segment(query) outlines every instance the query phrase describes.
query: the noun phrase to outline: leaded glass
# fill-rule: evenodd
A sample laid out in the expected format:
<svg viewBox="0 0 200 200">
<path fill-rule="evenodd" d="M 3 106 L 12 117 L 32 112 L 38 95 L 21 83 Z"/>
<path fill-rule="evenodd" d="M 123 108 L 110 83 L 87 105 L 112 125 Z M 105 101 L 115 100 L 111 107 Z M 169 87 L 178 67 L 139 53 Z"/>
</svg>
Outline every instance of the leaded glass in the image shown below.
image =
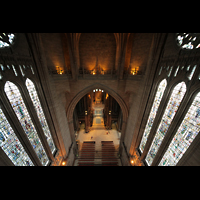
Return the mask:
<svg viewBox="0 0 200 200">
<path fill-rule="evenodd" d="M 13 163 L 17 166 L 32 166 L 34 165 L 26 152 L 23 147 L 21 143 L 18 139 L 14 131 L 7 120 L 1 108 L 0 111 L 0 146 L 4 151 Z"/>
<path fill-rule="evenodd" d="M 157 130 L 151 146 L 145 159 L 148 165 L 151 165 L 156 154 L 163 140 L 174 117 L 183 98 L 185 94 L 186 90 L 186 86 L 184 82 L 180 82 L 182 83 L 177 84 L 175 88 L 174 88 L 169 100 L 163 116 Z"/>
<path fill-rule="evenodd" d="M 44 115 L 42 107 L 40 103 L 40 101 L 38 97 L 37 92 L 33 83 L 30 79 L 27 78 L 26 82 L 26 86 L 27 88 L 32 101 L 38 117 L 40 122 L 45 135 L 50 148 L 52 153 L 54 153 L 56 149 L 52 138 L 51 135 L 49 128 Z"/>
<path fill-rule="evenodd" d="M 143 152 L 148 137 L 150 132 L 153 125 L 154 120 L 156 116 L 157 112 L 159 106 L 164 92 L 167 85 L 167 83 L 166 79 L 165 79 L 161 81 L 158 87 L 154 100 L 154 102 L 151 109 L 150 113 L 145 129 L 142 140 L 141 141 L 141 142 L 139 147 L 141 152 Z"/>
<path fill-rule="evenodd" d="M 192 70 L 189 76 L 188 77 L 189 80 L 191 80 L 194 74 L 196 67 L 196 65 L 195 65 Z"/>
<path fill-rule="evenodd" d="M 13 43 L 15 35 L 12 33 L 0 33 L 0 48 L 4 47 L 8 47 Z"/>
<path fill-rule="evenodd" d="M 192 49 L 199 48 L 200 46 L 200 33 L 177 33 L 177 42 L 179 46 L 180 46 L 184 49 Z"/>
<path fill-rule="evenodd" d="M 15 113 L 21 124 L 23 129 L 25 132 L 38 157 L 43 165 L 47 165 L 49 161 L 49 160 L 45 151 L 40 140 L 36 130 L 29 114 L 26 107 L 19 90 L 16 85 L 9 81 L 7 81 L 4 89 L 7 96 Z"/>
<path fill-rule="evenodd" d="M 178 129 L 169 146 L 159 164 L 159 166 L 175 166 L 179 161 L 186 151 L 197 135 L 199 133 L 200 129 L 200 91 L 195 98 L 187 113 Z"/>
</svg>

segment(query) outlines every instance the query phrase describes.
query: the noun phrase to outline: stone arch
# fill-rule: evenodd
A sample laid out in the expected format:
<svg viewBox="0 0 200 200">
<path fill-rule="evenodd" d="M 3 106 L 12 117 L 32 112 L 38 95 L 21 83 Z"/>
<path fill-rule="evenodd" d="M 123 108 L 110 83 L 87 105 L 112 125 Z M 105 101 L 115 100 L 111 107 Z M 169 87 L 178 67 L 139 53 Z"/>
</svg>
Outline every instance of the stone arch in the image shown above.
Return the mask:
<svg viewBox="0 0 200 200">
<path fill-rule="evenodd" d="M 121 134 L 121 141 L 123 141 L 126 128 L 126 126 L 128 115 L 128 109 L 124 101 L 120 96 L 119 94 L 118 94 L 113 90 L 104 85 L 99 83 L 95 83 L 87 87 L 78 93 L 73 99 L 70 103 L 68 107 L 66 115 L 67 115 L 68 122 L 69 126 L 69 129 L 72 140 L 73 142 L 75 139 L 75 138 L 73 134 L 73 112 L 77 104 L 83 96 L 94 89 L 102 89 L 114 98 L 118 103 L 122 111 L 123 116 L 123 120 Z"/>
</svg>

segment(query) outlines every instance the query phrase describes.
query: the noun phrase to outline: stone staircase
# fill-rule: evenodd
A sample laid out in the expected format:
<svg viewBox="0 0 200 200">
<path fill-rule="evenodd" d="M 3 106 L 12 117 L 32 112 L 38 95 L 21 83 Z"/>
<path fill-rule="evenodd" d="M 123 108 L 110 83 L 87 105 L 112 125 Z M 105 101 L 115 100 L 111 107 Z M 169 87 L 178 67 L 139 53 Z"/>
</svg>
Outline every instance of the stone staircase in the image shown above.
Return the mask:
<svg viewBox="0 0 200 200">
<path fill-rule="evenodd" d="M 74 164 L 74 166 L 121 166 L 121 161 L 120 159 L 113 143 L 113 141 L 101 141 L 101 144 L 97 145 L 96 146 L 95 141 L 84 141 L 83 144 L 81 151 L 79 151 L 79 155 Z"/>
</svg>

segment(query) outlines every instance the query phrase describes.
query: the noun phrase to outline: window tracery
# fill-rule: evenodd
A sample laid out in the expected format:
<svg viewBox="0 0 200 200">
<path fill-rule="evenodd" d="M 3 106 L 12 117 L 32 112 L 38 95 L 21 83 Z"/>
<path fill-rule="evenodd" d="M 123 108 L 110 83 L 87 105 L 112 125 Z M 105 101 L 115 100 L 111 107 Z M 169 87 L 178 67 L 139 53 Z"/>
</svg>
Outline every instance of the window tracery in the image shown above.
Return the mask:
<svg viewBox="0 0 200 200">
<path fill-rule="evenodd" d="M 158 109 L 159 106 L 163 95 L 166 87 L 167 86 L 167 82 L 165 78 L 164 80 L 161 81 L 158 87 L 154 100 L 154 102 L 152 106 L 148 120 L 146 124 L 146 125 L 142 139 L 140 144 L 140 148 L 139 146 L 141 152 L 143 152 L 144 148 L 148 138 L 150 132 L 153 125 L 154 120 L 156 116 Z"/>
<path fill-rule="evenodd" d="M 31 80 L 27 78 L 26 82 L 26 86 L 27 88 L 32 101 L 38 117 L 42 127 L 44 133 L 46 137 L 48 143 L 51 150 L 52 154 L 54 153 L 56 149 L 52 138 L 51 135 L 46 119 L 44 115 L 42 107 L 40 103 L 39 96 L 38 98 L 37 92 L 35 88 L 34 84 Z"/>
<path fill-rule="evenodd" d="M 196 96 L 191 105 L 187 113 L 179 127 L 169 146 L 159 164 L 159 166 L 172 166 L 176 165 L 189 147 L 199 132 L 200 130 L 200 91 Z"/>
<path fill-rule="evenodd" d="M 15 38 L 15 34 L 13 33 L 0 33 L 0 48 L 7 47 L 8 47 L 13 44 Z"/>
<path fill-rule="evenodd" d="M 160 123 L 156 132 L 156 134 L 153 140 L 150 148 L 145 159 L 148 165 L 151 165 L 156 154 L 164 138 L 173 119 L 184 96 L 186 91 L 186 86 L 184 82 L 182 82 L 176 85 L 176 86 L 173 90 L 171 95 L 164 113 Z"/>
<path fill-rule="evenodd" d="M 14 165 L 19 166 L 32 166 L 34 165 L 26 152 L 22 145 L 11 126 L 10 125 L 1 108 L 0 109 L 0 146 L 10 159 L 13 163 Z"/>
<path fill-rule="evenodd" d="M 200 47 L 200 33 L 177 33 L 177 37 L 176 35 L 177 40 L 177 44 L 180 46 L 181 46 L 182 49 L 196 49 Z"/>
<path fill-rule="evenodd" d="M 16 85 L 9 81 L 7 81 L 5 85 L 4 90 L 7 96 L 16 115 L 21 124 L 21 125 L 29 140 L 38 157 L 43 165 L 47 165 L 49 161 L 49 160 L 42 144 L 40 140 L 36 130 L 29 114 L 27 109 L 20 92 Z"/>
</svg>

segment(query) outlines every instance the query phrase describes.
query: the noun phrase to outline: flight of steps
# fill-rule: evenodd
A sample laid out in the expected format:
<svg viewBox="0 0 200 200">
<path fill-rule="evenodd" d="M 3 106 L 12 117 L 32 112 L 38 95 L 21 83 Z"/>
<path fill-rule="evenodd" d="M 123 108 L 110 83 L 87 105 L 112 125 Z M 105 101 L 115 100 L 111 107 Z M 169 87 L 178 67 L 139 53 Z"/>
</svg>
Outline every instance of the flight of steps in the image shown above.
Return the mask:
<svg viewBox="0 0 200 200">
<path fill-rule="evenodd" d="M 80 157 L 78 162 L 78 166 L 94 166 L 95 150 L 95 144 L 94 140 L 93 142 L 88 141 L 90 142 L 84 142 L 82 146 L 81 152 L 80 153 Z"/>
<path fill-rule="evenodd" d="M 121 166 L 121 162 L 119 158 L 118 157 L 118 153 L 115 149 L 115 147 L 113 143 L 113 141 L 101 141 L 101 145 L 95 145 L 95 141 L 88 141 L 83 142 L 82 148 L 80 152 L 79 157 L 75 162 L 74 166 Z"/>
<path fill-rule="evenodd" d="M 118 166 L 118 159 L 116 153 L 115 147 L 113 143 L 113 141 L 101 141 L 102 145 L 102 166 Z"/>
</svg>

